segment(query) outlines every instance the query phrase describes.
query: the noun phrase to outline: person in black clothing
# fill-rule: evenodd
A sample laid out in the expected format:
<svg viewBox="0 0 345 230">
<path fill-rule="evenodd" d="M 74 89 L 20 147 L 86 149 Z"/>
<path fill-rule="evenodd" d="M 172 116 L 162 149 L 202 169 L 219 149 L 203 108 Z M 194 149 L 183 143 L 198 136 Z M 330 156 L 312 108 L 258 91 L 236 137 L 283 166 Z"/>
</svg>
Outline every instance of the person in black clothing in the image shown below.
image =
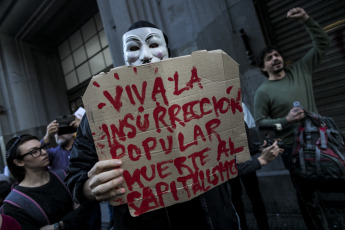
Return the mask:
<svg viewBox="0 0 345 230">
<path fill-rule="evenodd" d="M 59 134 L 59 124 L 56 119 L 48 124 L 45 136 L 41 139 L 41 143 L 47 145 L 46 150 L 48 154 L 50 162 L 49 168 L 52 170 L 63 169 L 61 170 L 67 171 L 69 162 L 69 158 L 70 154 L 75 138 L 75 132 L 73 129 L 69 129 L 70 133 Z M 94 202 L 94 206 L 89 206 L 92 212 L 88 218 L 88 227 L 84 230 L 97 230 L 101 229 L 101 211 L 100 204 Z M 76 130 L 78 127 L 81 119 L 75 116 L 75 120 L 70 123 L 69 126 L 73 126 Z M 54 139 L 57 145 L 57 146 L 50 145 Z"/>
<path fill-rule="evenodd" d="M 253 213 L 256 220 L 258 229 L 261 230 L 268 230 L 270 229 L 265 205 L 260 190 L 259 181 L 256 174 L 256 170 L 260 169 L 262 166 L 275 159 L 279 155 L 267 156 L 262 153 L 258 159 L 253 159 L 250 161 L 257 161 L 257 167 L 249 171 L 244 174 L 242 172 L 241 167 L 245 166 L 248 162 L 243 163 L 238 166 L 239 171 L 239 175 L 235 178 L 229 181 L 231 187 L 232 197 L 232 201 L 240 219 L 241 230 L 245 230 L 249 229 L 248 227 L 244 204 L 242 198 L 243 191 L 242 186 L 243 185 L 246 193 L 251 203 Z M 259 153 L 259 146 L 255 146 L 255 148 L 251 148 L 252 145 L 250 135 L 255 130 L 251 130 L 247 127 L 247 123 L 245 123 L 246 131 L 247 135 L 250 154 L 253 156 Z M 280 153 L 283 151 L 281 149 Z"/>
<path fill-rule="evenodd" d="M 119 230 L 128 230 L 137 229 L 146 230 L 177 229 L 181 230 L 186 229 L 213 229 L 217 230 L 228 229 L 239 229 L 238 218 L 231 201 L 230 188 L 229 183 L 224 183 L 189 201 L 143 214 L 137 217 L 130 216 L 127 204 L 114 207 L 114 229 Z M 83 203 L 95 200 L 101 201 L 105 200 L 109 200 L 124 193 L 124 188 L 113 189 L 125 181 L 122 176 L 123 170 L 121 167 L 122 161 L 118 159 L 99 161 L 97 155 L 88 121 L 85 115 L 81 121 L 71 155 L 69 168 L 69 172 L 66 178 L 66 182 L 76 201 Z M 124 58 L 127 65 L 138 65 L 162 60 L 168 58 L 169 54 L 168 43 L 168 38 L 163 32 L 154 25 L 146 21 L 140 21 L 133 24 L 128 31 L 123 37 Z"/>
<path fill-rule="evenodd" d="M 89 215 L 85 208 L 77 205 L 73 201 L 71 195 L 63 182 L 64 178 L 57 175 L 66 175 L 48 170 L 49 160 L 45 147 L 36 137 L 26 134 L 11 139 L 6 146 L 6 158 L 9 169 L 19 184 L 15 186 L 9 195 L 5 199 L 2 208 L 3 213 L 16 219 L 20 224 L 23 229 L 39 229 L 43 230 L 54 229 L 85 229 L 86 215 Z M 40 211 L 40 216 L 31 208 L 36 206 Z M 24 198 L 26 204 L 21 202 Z"/>
<path fill-rule="evenodd" d="M 7 180 L 1 180 L 0 183 L 0 207 L 3 203 L 3 201 L 10 192 L 11 190 L 11 183 Z"/>
<path fill-rule="evenodd" d="M 261 155 L 257 158 L 254 158 L 254 155 L 258 154 L 261 150 L 262 146 L 262 142 L 257 129 L 255 126 L 255 122 L 253 117 L 251 113 L 246 104 L 242 102 L 242 106 L 244 115 L 245 126 L 247 137 L 249 150 L 252 157 L 253 157 L 252 161 L 256 162 L 257 167 L 249 171 L 245 174 L 242 173 L 243 170 L 241 168 L 245 166 L 248 162 L 243 163 L 238 166 L 239 170 L 239 176 L 229 181 L 231 187 L 232 197 L 232 201 L 239 216 L 240 220 L 241 230 L 247 230 L 248 226 L 247 221 L 244 204 L 242 198 L 243 191 L 242 186 L 243 185 L 245 189 L 247 195 L 251 203 L 253 213 L 256 220 L 258 229 L 261 230 L 270 230 L 266 209 L 261 193 L 258 179 L 256 174 L 256 170 L 260 169 L 264 165 L 273 160 L 278 156 L 276 155 L 269 155 L 270 152 L 262 151 Z M 280 149 L 280 153 L 282 153 L 284 149 Z M 275 142 L 274 146 L 277 144 Z"/>
</svg>

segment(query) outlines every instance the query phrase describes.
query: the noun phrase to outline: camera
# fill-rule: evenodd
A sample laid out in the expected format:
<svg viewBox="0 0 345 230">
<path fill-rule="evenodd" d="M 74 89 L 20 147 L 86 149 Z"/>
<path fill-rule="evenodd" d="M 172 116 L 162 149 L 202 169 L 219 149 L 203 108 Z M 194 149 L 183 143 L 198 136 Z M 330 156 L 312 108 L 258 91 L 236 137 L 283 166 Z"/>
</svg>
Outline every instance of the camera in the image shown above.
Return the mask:
<svg viewBox="0 0 345 230">
<path fill-rule="evenodd" d="M 68 134 L 69 133 L 73 133 L 77 131 L 77 130 L 74 126 L 70 126 L 70 123 L 74 121 L 75 119 L 74 115 L 62 115 L 64 116 L 57 117 L 56 120 L 59 125 L 58 135 Z"/>
<path fill-rule="evenodd" d="M 264 141 L 265 139 L 267 143 L 265 147 L 269 147 L 270 146 L 276 141 L 275 136 L 276 132 L 278 132 L 282 130 L 282 128 L 281 124 L 274 124 L 272 125 L 263 125 L 258 127 L 259 130 L 264 131 L 266 132 L 264 136 L 265 136 Z M 278 147 L 280 148 L 284 148 L 284 144 L 283 141 L 278 140 L 277 143 Z M 273 133 L 273 134 L 274 135 L 269 135 Z M 274 136 L 272 137 L 270 136 Z"/>
<path fill-rule="evenodd" d="M 275 139 L 271 139 L 267 138 L 265 139 L 267 143 L 268 144 L 264 147 L 268 147 L 272 145 L 276 140 Z M 277 141 L 277 144 L 279 148 L 284 148 L 284 144 L 283 141 Z"/>
</svg>

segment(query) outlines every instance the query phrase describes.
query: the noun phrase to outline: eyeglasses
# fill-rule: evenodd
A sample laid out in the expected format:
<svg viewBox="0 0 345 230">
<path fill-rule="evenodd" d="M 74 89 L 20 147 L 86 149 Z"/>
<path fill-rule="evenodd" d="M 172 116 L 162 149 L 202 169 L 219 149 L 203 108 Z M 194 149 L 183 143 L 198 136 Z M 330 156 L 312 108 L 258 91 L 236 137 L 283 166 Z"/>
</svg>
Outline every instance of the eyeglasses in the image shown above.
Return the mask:
<svg viewBox="0 0 345 230">
<path fill-rule="evenodd" d="M 21 159 L 28 155 L 30 155 L 34 158 L 36 158 L 40 156 L 41 156 L 42 152 L 42 149 L 45 150 L 47 146 L 46 144 L 42 144 L 39 148 L 36 147 L 31 150 L 27 153 L 17 157 Z"/>
</svg>

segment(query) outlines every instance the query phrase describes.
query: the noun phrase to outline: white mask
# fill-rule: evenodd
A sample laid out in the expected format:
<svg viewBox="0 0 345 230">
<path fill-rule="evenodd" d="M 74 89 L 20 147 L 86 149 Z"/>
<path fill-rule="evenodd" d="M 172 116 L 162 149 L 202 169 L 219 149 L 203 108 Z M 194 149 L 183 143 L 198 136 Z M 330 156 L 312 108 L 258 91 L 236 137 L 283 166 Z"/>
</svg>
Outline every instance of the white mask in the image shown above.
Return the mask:
<svg viewBox="0 0 345 230">
<path fill-rule="evenodd" d="M 144 27 L 140 28 L 134 29 L 125 33 L 122 38 L 123 42 L 124 59 L 127 66 L 134 65 L 134 66 L 152 62 L 157 62 L 164 59 L 168 59 L 168 51 L 166 42 L 163 35 L 162 31 L 158 29 L 150 27 Z"/>
</svg>

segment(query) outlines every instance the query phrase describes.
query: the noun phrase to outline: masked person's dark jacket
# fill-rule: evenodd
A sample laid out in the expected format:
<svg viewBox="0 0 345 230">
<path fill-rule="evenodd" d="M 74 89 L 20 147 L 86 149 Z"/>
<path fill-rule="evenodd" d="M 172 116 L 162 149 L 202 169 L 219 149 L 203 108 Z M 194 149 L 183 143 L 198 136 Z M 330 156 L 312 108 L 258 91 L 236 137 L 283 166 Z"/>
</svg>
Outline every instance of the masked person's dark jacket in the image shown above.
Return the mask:
<svg viewBox="0 0 345 230">
<path fill-rule="evenodd" d="M 184 229 L 213 230 L 229 230 L 238 229 L 238 218 L 231 201 L 231 197 L 229 183 L 224 183 L 199 196 L 189 201 L 146 213 L 136 217 L 131 217 L 128 208 L 127 204 L 114 207 L 114 229 L 119 230 L 132 230 L 137 229 L 146 230 L 159 230 L 172 229 L 180 230 Z M 94 144 L 92 134 L 86 116 L 84 116 L 78 128 L 76 140 L 74 144 L 70 158 L 69 172 L 65 180 L 75 200 L 79 203 L 90 202 L 83 195 L 83 184 L 88 178 L 87 174 L 92 167 L 98 162 L 98 158 Z"/>
</svg>

